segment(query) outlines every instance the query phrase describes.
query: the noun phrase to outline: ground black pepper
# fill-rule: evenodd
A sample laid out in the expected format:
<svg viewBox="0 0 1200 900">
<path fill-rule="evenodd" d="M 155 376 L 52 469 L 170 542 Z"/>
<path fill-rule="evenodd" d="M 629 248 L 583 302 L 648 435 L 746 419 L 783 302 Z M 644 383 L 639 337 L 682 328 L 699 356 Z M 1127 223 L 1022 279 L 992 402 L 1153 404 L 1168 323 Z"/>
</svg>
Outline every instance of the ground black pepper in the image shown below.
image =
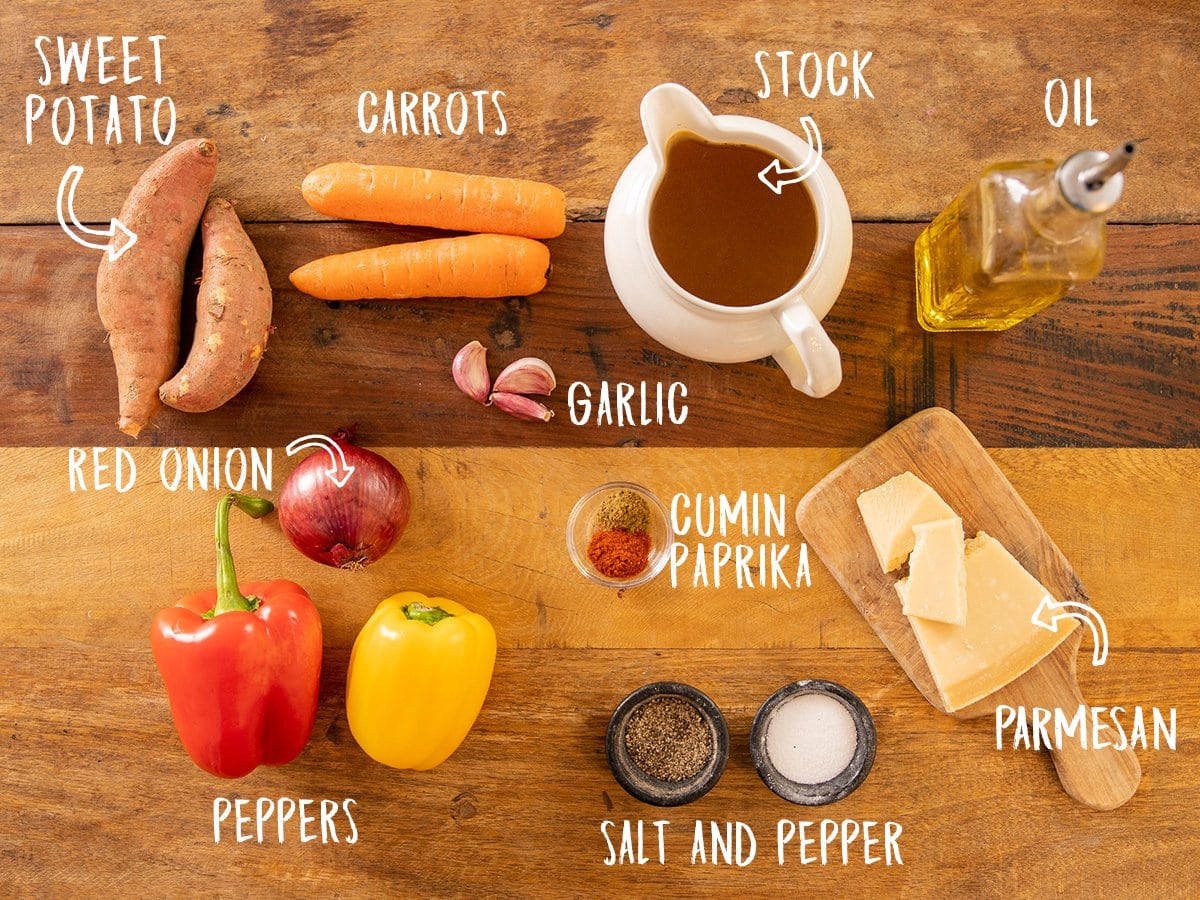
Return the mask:
<svg viewBox="0 0 1200 900">
<path fill-rule="evenodd" d="M 710 729 L 697 709 L 687 701 L 677 696 L 658 696 L 647 701 L 635 709 L 628 719 L 624 734 L 625 746 L 633 763 L 646 774 L 665 781 L 676 782 L 692 778 L 701 771 L 713 756 L 713 739 Z"/>
</svg>

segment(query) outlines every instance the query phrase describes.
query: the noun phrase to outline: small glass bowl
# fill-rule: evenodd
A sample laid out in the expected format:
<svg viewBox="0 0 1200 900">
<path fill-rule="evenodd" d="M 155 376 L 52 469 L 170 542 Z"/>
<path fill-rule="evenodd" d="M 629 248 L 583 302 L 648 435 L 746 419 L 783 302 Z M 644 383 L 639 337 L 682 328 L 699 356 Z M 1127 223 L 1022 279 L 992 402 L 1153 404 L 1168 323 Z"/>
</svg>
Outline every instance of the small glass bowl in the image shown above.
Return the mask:
<svg viewBox="0 0 1200 900">
<path fill-rule="evenodd" d="M 655 494 L 640 485 L 627 482 L 611 482 L 599 486 L 581 497 L 572 510 L 567 521 L 567 547 L 570 558 L 581 573 L 595 584 L 614 589 L 627 589 L 646 584 L 658 575 L 667 564 L 674 538 L 668 510 Z M 647 566 L 642 572 L 630 578 L 620 579 L 606 577 L 597 570 L 588 558 L 587 550 L 590 539 L 596 530 L 595 517 L 606 494 L 619 489 L 631 490 L 641 496 L 647 503 L 650 513 L 649 533 L 651 542 Z"/>
</svg>

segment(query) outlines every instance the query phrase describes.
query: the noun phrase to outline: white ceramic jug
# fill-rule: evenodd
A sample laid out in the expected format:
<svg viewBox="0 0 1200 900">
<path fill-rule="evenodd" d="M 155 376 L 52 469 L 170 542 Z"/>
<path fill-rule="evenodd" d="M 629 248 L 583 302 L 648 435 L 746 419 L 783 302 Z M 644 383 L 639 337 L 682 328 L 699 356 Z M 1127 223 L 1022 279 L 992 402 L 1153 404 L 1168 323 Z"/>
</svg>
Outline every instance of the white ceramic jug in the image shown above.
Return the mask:
<svg viewBox="0 0 1200 900">
<path fill-rule="evenodd" d="M 682 289 L 667 273 L 655 254 L 650 237 L 650 205 L 664 174 L 664 157 L 667 140 L 678 131 L 689 131 L 710 142 L 753 145 L 779 157 L 785 169 L 807 164 L 814 151 L 805 139 L 771 122 L 743 116 L 712 115 L 699 99 L 677 83 L 657 85 L 643 97 L 640 114 L 648 145 L 633 158 L 618 181 L 608 206 L 604 235 L 607 267 L 616 293 L 631 316 L 646 333 L 673 350 L 697 359 L 721 363 L 740 362 L 773 356 L 788 376 L 793 387 L 813 397 L 823 397 L 838 387 L 842 376 L 840 355 L 819 323 L 839 295 L 849 267 L 852 244 L 852 226 L 849 208 L 838 180 L 822 159 L 805 182 L 816 212 L 817 238 L 811 261 L 799 283 L 778 298 L 753 306 L 737 307 L 710 303 Z"/>
</svg>

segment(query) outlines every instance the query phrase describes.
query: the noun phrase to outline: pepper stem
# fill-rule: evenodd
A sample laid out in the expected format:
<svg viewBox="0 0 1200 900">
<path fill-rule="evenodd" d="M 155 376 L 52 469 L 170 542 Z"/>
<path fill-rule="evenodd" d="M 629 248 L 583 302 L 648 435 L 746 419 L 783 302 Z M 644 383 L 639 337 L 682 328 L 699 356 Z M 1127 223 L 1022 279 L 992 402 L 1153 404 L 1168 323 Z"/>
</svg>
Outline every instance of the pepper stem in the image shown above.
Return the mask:
<svg viewBox="0 0 1200 900">
<path fill-rule="evenodd" d="M 402 608 L 407 619 L 419 621 L 431 626 L 435 625 L 443 619 L 453 617 L 454 614 L 436 606 L 431 606 L 417 601 Z"/>
<path fill-rule="evenodd" d="M 214 606 L 205 617 L 209 618 L 230 611 L 252 611 L 258 607 L 260 599 L 253 597 L 248 598 L 240 594 L 229 539 L 228 523 L 230 507 L 235 504 L 245 513 L 256 519 L 268 514 L 275 508 L 270 501 L 236 493 L 230 493 L 222 497 L 217 506 L 215 525 L 215 537 L 217 560 L 217 598 Z"/>
</svg>

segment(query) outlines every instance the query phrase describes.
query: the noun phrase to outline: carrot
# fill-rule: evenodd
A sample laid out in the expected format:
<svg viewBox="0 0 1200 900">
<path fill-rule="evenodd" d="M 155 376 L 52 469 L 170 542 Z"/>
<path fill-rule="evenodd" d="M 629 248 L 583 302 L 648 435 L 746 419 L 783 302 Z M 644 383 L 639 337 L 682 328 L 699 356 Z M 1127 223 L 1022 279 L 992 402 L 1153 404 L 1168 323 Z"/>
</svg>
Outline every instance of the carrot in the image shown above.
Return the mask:
<svg viewBox="0 0 1200 900">
<path fill-rule="evenodd" d="M 271 333 L 272 297 L 267 271 L 230 201 L 212 197 L 202 217 L 203 275 L 196 301 L 196 324 L 193 343 L 185 364 L 175 376 L 160 387 L 159 396 L 164 404 L 186 412 L 207 412 L 224 404 L 241 390 L 255 374 Z"/>
<path fill-rule="evenodd" d="M 491 234 L 477 234 L 391 245 L 324 257 L 310 262 L 291 273 L 290 280 L 301 291 L 323 300 L 404 299 L 423 297 L 460 297 L 489 298 L 535 294 L 545 286 L 550 252 L 545 245 L 525 237 Z"/>
<path fill-rule="evenodd" d="M 447 230 L 517 235 L 533 238 L 551 238 L 560 235 L 565 227 L 565 198 L 562 191 L 550 185 L 532 181 L 395 166 L 373 166 L 345 162 L 328 164 L 310 172 L 301 188 L 306 201 L 316 211 L 339 218 L 423 226 Z"/>
<path fill-rule="evenodd" d="M 97 274 L 97 307 L 107 333 L 117 372 L 119 406 L 118 428 L 135 438 L 161 407 L 158 388 L 171 376 L 178 359 L 181 302 L 185 262 L 214 177 L 218 154 L 214 142 L 198 138 L 177 145 L 153 162 L 134 185 L 120 212 L 120 219 L 137 237 L 137 242 L 116 260 L 102 259 Z"/>
</svg>

